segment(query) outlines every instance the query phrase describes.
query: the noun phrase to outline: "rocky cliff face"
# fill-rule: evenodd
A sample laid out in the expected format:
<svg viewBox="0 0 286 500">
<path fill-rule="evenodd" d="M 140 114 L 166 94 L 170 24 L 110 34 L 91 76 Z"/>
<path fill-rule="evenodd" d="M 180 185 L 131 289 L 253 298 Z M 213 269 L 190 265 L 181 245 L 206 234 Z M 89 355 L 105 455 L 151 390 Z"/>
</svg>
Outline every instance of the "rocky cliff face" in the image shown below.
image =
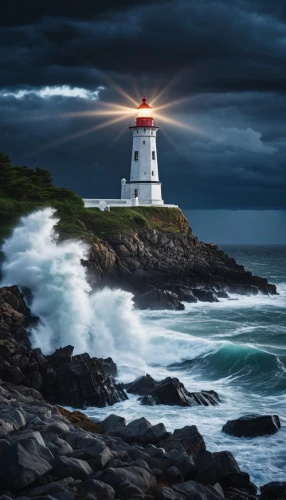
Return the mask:
<svg viewBox="0 0 286 500">
<path fill-rule="evenodd" d="M 39 391 L 49 402 L 82 408 L 88 406 L 96 406 L 103 407 L 127 399 L 127 396 L 121 386 L 115 383 L 113 376 L 116 375 L 116 366 L 112 359 L 92 358 L 87 353 L 73 357 L 73 346 L 68 346 L 58 349 L 51 356 L 44 356 L 40 349 L 32 349 L 30 344 L 29 331 L 25 328 L 32 321 L 36 321 L 36 318 L 32 318 L 29 310 L 24 301 L 23 296 L 16 286 L 0 288 L 0 385 L 6 389 L 11 389 L 11 384 L 20 387 L 24 386 L 32 396 L 34 391 Z M 0 404 L 2 399 L 0 389 Z"/>
<path fill-rule="evenodd" d="M 179 299 L 193 302 L 197 300 L 214 301 L 230 292 L 245 294 L 256 294 L 260 291 L 264 294 L 276 294 L 276 287 L 268 283 L 266 279 L 254 276 L 221 250 L 218 246 L 201 242 L 192 233 L 182 212 L 178 209 L 177 225 L 179 232 L 165 232 L 150 228 L 108 237 L 105 241 L 99 238 L 92 246 L 89 260 L 84 263 L 88 268 L 91 282 L 95 284 L 114 284 L 131 291 L 138 295 L 145 293 L 152 289 L 166 290 L 177 293 Z"/>
</svg>

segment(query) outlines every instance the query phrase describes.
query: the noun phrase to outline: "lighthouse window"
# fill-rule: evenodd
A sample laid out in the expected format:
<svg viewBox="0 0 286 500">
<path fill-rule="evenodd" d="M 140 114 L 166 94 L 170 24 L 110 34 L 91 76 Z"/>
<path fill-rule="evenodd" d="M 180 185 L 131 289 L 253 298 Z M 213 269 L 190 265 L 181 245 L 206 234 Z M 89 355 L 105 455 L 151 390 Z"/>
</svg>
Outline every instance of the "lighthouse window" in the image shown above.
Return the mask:
<svg viewBox="0 0 286 500">
<path fill-rule="evenodd" d="M 155 151 L 152 151 L 152 160 L 155 160 Z"/>
<path fill-rule="evenodd" d="M 145 141 L 143 141 L 143 144 L 145 144 Z"/>
<path fill-rule="evenodd" d="M 136 151 L 134 153 L 134 161 L 138 161 L 139 153 L 140 152 Z"/>
<path fill-rule="evenodd" d="M 154 176 L 154 171 L 152 169 L 152 176 Z"/>
<path fill-rule="evenodd" d="M 151 133 L 153 136 L 153 130 L 152 128 Z"/>
</svg>

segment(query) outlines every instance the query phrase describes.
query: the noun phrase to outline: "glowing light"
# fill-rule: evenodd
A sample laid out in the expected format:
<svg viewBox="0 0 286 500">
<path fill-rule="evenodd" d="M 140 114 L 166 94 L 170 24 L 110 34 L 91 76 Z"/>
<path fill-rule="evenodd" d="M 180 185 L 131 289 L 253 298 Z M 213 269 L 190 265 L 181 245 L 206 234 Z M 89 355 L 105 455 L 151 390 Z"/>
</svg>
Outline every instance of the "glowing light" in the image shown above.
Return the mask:
<svg viewBox="0 0 286 500">
<path fill-rule="evenodd" d="M 105 88 L 100 86 L 93 92 L 76 87 L 72 88 L 67 86 L 57 87 L 46 87 L 37 91 L 39 96 L 43 98 L 48 98 L 57 95 L 61 95 L 65 97 L 78 97 L 95 101 L 96 108 L 81 112 L 64 113 L 58 116 L 62 118 L 74 118 L 78 117 L 96 119 L 103 118 L 109 118 L 91 127 L 62 138 L 52 143 L 45 146 L 42 150 L 51 148 L 72 140 L 122 122 L 126 122 L 126 118 L 143 119 L 151 121 L 155 118 L 156 122 L 159 121 L 168 125 L 202 135 L 204 133 L 192 124 L 169 116 L 164 112 L 166 109 L 180 105 L 186 102 L 191 97 L 186 97 L 171 101 L 169 100 L 165 103 L 158 102 L 173 83 L 177 80 L 177 76 L 168 85 L 155 95 L 153 94 L 153 100 L 150 100 L 151 106 L 146 102 L 146 97 L 142 98 L 142 102 L 138 105 L 139 98 L 137 101 L 117 84 L 112 81 L 111 78 L 101 74 L 107 82 L 109 87 L 113 88 L 118 94 L 122 96 L 128 101 L 127 105 L 105 102 L 100 99 L 99 92 Z M 116 141 L 123 133 L 121 129 L 115 139 Z M 50 116 L 36 118 L 39 119 L 54 118 Z M 134 87 L 134 95 L 138 95 L 138 91 Z M 35 93 L 33 89 L 30 91 L 22 91 L 28 93 Z M 155 102 L 159 104 L 154 107 Z"/>
<path fill-rule="evenodd" d="M 139 109 L 138 112 L 137 117 L 139 118 L 144 117 L 148 118 L 152 118 L 152 111 L 151 107 L 150 109 L 142 108 L 144 109 Z"/>
</svg>

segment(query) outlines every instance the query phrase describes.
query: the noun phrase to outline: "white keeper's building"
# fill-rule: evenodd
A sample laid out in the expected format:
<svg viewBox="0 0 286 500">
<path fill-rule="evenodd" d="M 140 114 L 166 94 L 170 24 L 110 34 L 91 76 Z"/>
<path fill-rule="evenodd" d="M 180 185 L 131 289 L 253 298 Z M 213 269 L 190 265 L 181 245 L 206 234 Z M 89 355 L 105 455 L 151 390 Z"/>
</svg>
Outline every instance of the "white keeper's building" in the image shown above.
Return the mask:
<svg viewBox="0 0 286 500">
<path fill-rule="evenodd" d="M 151 108 L 146 101 L 146 97 L 142 97 L 142 102 L 138 107 L 138 113 L 135 125 L 129 127 L 133 134 L 133 142 L 131 164 L 130 180 L 121 179 L 121 199 L 84 199 L 85 207 L 97 207 L 103 210 L 108 210 L 108 207 L 139 206 L 153 206 L 176 207 L 176 205 L 165 205 L 162 199 L 161 184 L 159 177 L 156 141 L 156 135 L 159 127 L 154 125 Z"/>
</svg>

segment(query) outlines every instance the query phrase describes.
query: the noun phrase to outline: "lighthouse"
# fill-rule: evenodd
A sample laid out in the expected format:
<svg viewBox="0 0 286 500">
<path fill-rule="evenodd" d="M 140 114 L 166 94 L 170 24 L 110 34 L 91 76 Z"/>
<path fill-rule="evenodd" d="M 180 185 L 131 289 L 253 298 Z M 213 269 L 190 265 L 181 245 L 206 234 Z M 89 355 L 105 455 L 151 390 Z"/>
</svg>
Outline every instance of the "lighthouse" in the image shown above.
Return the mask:
<svg viewBox="0 0 286 500">
<path fill-rule="evenodd" d="M 134 204 L 145 205 L 164 205 L 161 192 L 161 183 L 159 179 L 158 164 L 156 142 L 156 135 L 159 128 L 153 124 L 152 108 L 147 103 L 146 97 L 144 96 L 141 103 L 138 107 L 138 112 L 135 125 L 129 127 L 133 135 L 132 155 L 131 160 L 130 180 L 121 179 L 121 199 L 129 199 L 136 200 Z"/>
<path fill-rule="evenodd" d="M 124 177 L 121 181 L 121 199 L 97 198 L 83 199 L 85 207 L 98 208 L 101 210 L 109 210 L 117 207 L 152 206 L 171 208 L 177 207 L 177 205 L 165 204 L 162 199 L 161 188 L 161 183 L 159 179 L 158 164 L 156 142 L 156 135 L 159 127 L 153 123 L 152 108 L 148 105 L 146 97 L 144 96 L 141 103 L 138 107 L 138 112 L 134 126 L 129 126 L 133 136 L 132 154 L 131 161 L 130 179 L 128 182 Z"/>
</svg>

